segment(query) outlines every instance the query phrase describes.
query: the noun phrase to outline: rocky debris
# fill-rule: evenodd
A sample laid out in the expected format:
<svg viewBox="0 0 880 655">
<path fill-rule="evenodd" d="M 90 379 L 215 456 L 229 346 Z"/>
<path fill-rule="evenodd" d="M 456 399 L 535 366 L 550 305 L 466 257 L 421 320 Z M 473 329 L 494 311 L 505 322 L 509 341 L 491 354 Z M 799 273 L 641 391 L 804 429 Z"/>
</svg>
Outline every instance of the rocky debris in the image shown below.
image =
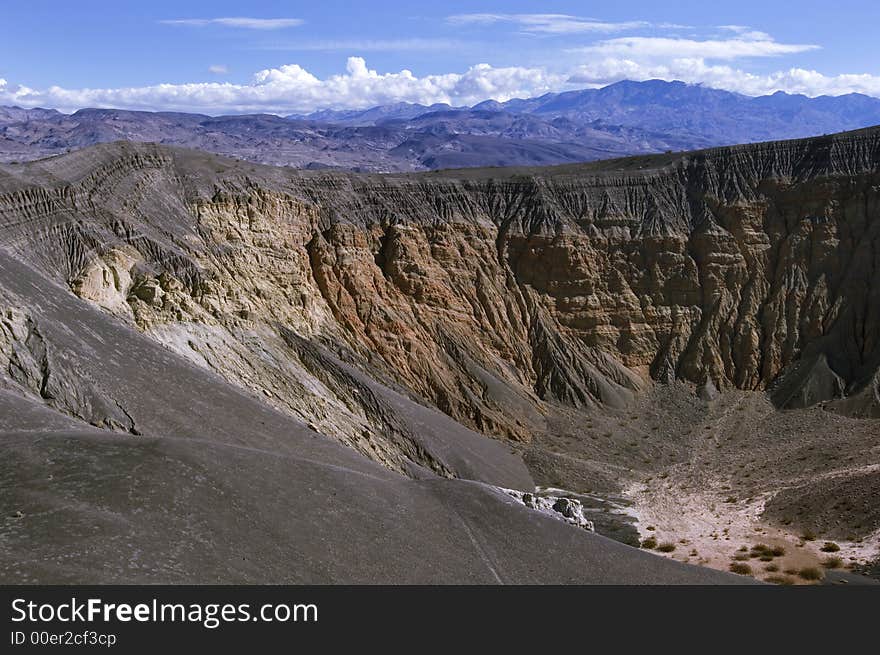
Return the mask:
<svg viewBox="0 0 880 655">
<path fill-rule="evenodd" d="M 876 501 L 880 492 L 880 464 L 859 469 L 838 471 L 831 475 L 818 476 L 807 482 L 802 482 L 782 490 L 771 498 L 766 505 L 763 512 L 765 518 L 778 525 L 784 520 L 793 525 L 792 529 L 804 532 L 819 532 L 829 539 L 864 542 L 870 547 L 872 536 L 876 548 L 880 534 L 880 508 Z"/>
<path fill-rule="evenodd" d="M 719 391 L 711 379 L 707 379 L 698 389 L 697 394 L 700 399 L 706 402 L 710 402 L 716 399 L 719 395 Z"/>
<path fill-rule="evenodd" d="M 583 529 L 594 532 L 594 523 L 585 517 L 581 502 L 577 499 L 519 491 L 510 489 L 501 489 L 508 495 L 529 508 L 558 518 Z"/>
<path fill-rule="evenodd" d="M 126 246 L 119 248 L 113 248 L 108 252 L 89 261 L 71 283 L 71 289 L 77 295 L 96 304 L 109 312 L 130 320 L 134 318 L 127 299 L 134 283 L 132 276 L 134 266 L 141 258 L 136 249 Z"/>
<path fill-rule="evenodd" d="M 806 355 L 791 364 L 783 376 L 772 389 L 774 400 L 778 405 L 791 408 L 812 406 L 820 402 L 844 398 L 847 384 L 831 367 L 828 357 L 824 352 L 814 356 Z"/>
<path fill-rule="evenodd" d="M 52 369 L 45 341 L 35 320 L 31 317 L 14 309 L 9 309 L 2 323 L 4 330 L 3 348 L 7 361 L 7 372 L 11 380 L 50 401 L 56 398 L 57 383 L 52 376 Z"/>
<path fill-rule="evenodd" d="M 131 290 L 131 295 L 135 298 L 144 302 L 151 306 L 161 308 L 163 304 L 162 298 L 166 295 L 158 279 L 142 276 L 135 282 Z"/>
<path fill-rule="evenodd" d="M 38 321 L 31 315 L 16 308 L 26 305 L 18 298 L 5 298 L 0 288 L 0 307 L 7 303 L 15 306 L 0 312 L 0 388 L 11 386 L 19 390 L 37 396 L 50 406 L 64 413 L 78 418 L 92 425 L 112 430 L 139 434 L 131 415 L 108 393 L 83 376 L 51 342 L 47 341 Z"/>
</svg>

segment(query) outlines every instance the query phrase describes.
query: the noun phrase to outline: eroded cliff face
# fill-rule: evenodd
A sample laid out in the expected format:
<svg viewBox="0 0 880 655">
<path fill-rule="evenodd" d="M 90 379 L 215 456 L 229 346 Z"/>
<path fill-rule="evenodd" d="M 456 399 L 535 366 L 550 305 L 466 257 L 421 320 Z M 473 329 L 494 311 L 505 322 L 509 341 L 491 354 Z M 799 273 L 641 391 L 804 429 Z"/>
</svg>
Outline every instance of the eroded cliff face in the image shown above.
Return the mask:
<svg viewBox="0 0 880 655">
<path fill-rule="evenodd" d="M 544 170 L 455 172 L 409 176 L 304 174 L 145 145 L 113 144 L 21 167 L 9 167 L 0 179 L 0 227 L 4 245 L 88 299 L 191 359 L 264 396 L 266 401 L 396 469 L 405 470 L 407 461 L 434 462 L 366 382 L 351 383 L 357 375 L 430 406 L 487 435 L 527 441 L 557 408 L 623 407 L 652 384 L 680 380 L 709 389 L 771 390 L 778 406 L 797 407 L 834 399 L 849 412 L 874 415 L 880 300 L 876 279 L 880 242 L 880 129 L 831 137 Z"/>
</svg>

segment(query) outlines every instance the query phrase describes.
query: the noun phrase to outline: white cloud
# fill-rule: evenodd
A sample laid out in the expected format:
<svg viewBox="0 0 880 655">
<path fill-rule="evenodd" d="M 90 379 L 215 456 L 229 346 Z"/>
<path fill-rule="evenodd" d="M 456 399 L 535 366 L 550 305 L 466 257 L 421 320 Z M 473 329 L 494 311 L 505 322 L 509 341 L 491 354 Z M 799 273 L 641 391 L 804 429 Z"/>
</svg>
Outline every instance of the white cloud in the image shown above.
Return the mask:
<svg viewBox="0 0 880 655">
<path fill-rule="evenodd" d="M 613 32 L 648 27 L 649 23 L 642 21 L 609 22 L 563 14 L 512 14 L 490 13 L 471 13 L 454 15 L 447 17 L 447 22 L 458 25 L 476 24 L 510 23 L 518 25 L 525 32 L 552 34 L 602 33 Z"/>
<path fill-rule="evenodd" d="M 448 73 L 418 77 L 408 70 L 384 74 L 368 68 L 363 58 L 349 57 L 345 73 L 320 79 L 298 65 L 292 64 L 259 71 L 248 84 L 209 82 L 182 84 L 161 84 L 143 87 L 96 89 L 68 89 L 56 86 L 41 91 L 22 86 L 0 88 L 0 105 L 45 106 L 69 111 L 84 107 L 111 107 L 131 109 L 162 109 L 209 113 L 246 112 L 270 112 L 281 113 L 310 111 L 320 108 L 360 108 L 401 101 L 429 104 L 440 102 L 455 104 L 473 104 L 488 98 L 504 101 L 512 98 L 538 95 L 563 87 L 567 76 L 538 68 L 509 67 L 496 68 L 486 64 L 475 65 L 463 73 Z"/>
<path fill-rule="evenodd" d="M 843 74 L 831 76 L 798 66 L 759 75 L 729 64 L 735 60 L 791 54 L 817 49 L 815 45 L 778 43 L 770 36 L 746 26 L 714 27 L 717 36 L 705 39 L 637 36 L 609 38 L 558 54 L 555 67 L 497 67 L 479 63 L 462 72 L 450 72 L 418 76 L 409 70 L 381 73 L 368 67 L 361 57 L 349 57 L 345 72 L 320 78 L 295 63 L 258 71 L 248 83 L 214 81 L 118 88 L 65 88 L 60 86 L 38 89 L 0 79 L 0 105 L 41 106 L 70 111 L 85 107 L 109 107 L 151 110 L 164 109 L 214 114 L 251 112 L 296 113 L 326 108 L 361 108 L 402 101 L 426 104 L 442 102 L 456 105 L 473 104 L 491 98 L 499 101 L 588 86 L 600 86 L 626 79 L 641 80 L 650 79 L 679 80 L 758 96 L 780 90 L 812 96 L 857 92 L 880 97 L 880 76 L 867 74 Z M 384 41 L 320 41 L 276 47 L 310 50 L 415 50 L 458 46 L 454 41 L 414 38 Z M 589 20 L 554 14 L 469 14 L 454 20 L 469 22 L 514 21 L 542 29 L 562 29 L 559 25 Z M 208 71 L 219 76 L 227 72 L 225 64 L 211 66 Z"/>
<path fill-rule="evenodd" d="M 755 96 L 770 94 L 779 91 L 802 94 L 813 97 L 820 95 L 841 95 L 854 92 L 880 97 L 880 76 L 865 74 L 845 74 L 829 76 L 816 71 L 795 67 L 766 74 L 756 74 L 726 65 L 710 65 L 702 58 L 679 58 L 664 62 L 655 63 L 616 58 L 607 58 L 577 67 L 567 80 L 569 84 L 580 86 L 602 86 L 624 79 L 639 80 L 656 79 L 685 81 Z"/>
<path fill-rule="evenodd" d="M 818 71 L 795 67 L 763 74 L 756 74 L 721 62 L 760 57 L 774 57 L 816 50 L 820 46 L 809 44 L 786 44 L 775 41 L 772 36 L 743 25 L 724 25 L 717 28 L 733 34 L 728 38 L 711 38 L 705 39 L 658 37 L 624 37 L 602 40 L 588 46 L 568 50 L 570 54 L 585 56 L 586 63 L 574 67 L 567 83 L 579 86 L 601 86 L 625 79 L 640 80 L 652 79 L 679 80 L 756 96 L 782 91 L 812 96 L 825 95 L 839 95 L 854 92 L 880 97 L 880 76 L 861 74 L 824 75 Z"/>
<path fill-rule="evenodd" d="M 819 49 L 819 46 L 806 44 L 785 44 L 774 41 L 769 35 L 755 32 L 742 35 L 729 39 L 715 39 L 699 40 L 680 38 L 658 37 L 622 37 L 601 41 L 592 45 L 569 50 L 571 52 L 595 55 L 617 56 L 629 59 L 646 59 L 693 58 L 726 60 L 749 57 L 765 57 L 799 53 Z"/>
<path fill-rule="evenodd" d="M 213 74 L 220 75 L 226 75 L 229 71 L 227 66 L 223 64 L 215 64 L 208 67 L 208 71 Z"/>
<path fill-rule="evenodd" d="M 199 19 L 180 19 L 162 20 L 161 23 L 169 25 L 200 27 L 215 25 L 244 29 L 263 30 L 274 30 L 300 26 L 305 22 L 301 19 L 295 18 L 273 18 L 269 19 L 246 17 L 223 17 L 219 18 Z"/>
</svg>

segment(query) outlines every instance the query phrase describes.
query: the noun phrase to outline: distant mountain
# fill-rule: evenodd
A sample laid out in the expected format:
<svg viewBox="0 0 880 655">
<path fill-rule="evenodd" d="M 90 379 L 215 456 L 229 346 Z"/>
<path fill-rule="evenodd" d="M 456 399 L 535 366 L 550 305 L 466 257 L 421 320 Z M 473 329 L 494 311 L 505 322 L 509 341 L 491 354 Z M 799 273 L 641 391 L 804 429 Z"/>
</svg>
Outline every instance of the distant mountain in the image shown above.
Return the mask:
<svg viewBox="0 0 880 655">
<path fill-rule="evenodd" d="M 327 110 L 285 117 L 266 115 L 210 116 L 198 114 L 87 109 L 68 115 L 45 109 L 0 108 L 0 161 L 24 160 L 47 156 L 98 143 L 120 140 L 156 142 L 199 149 L 261 163 L 309 168 L 335 167 L 367 171 L 406 171 L 451 167 L 535 165 L 569 163 L 638 154 L 818 135 L 880 124 L 880 99 L 857 94 L 811 98 L 779 92 L 769 96 L 752 97 L 697 85 L 655 80 L 640 82 L 624 81 L 601 88 L 546 94 L 539 97 L 501 102 L 488 100 L 471 107 L 398 103 L 357 110 Z"/>
<path fill-rule="evenodd" d="M 306 120 L 358 126 L 374 125 L 379 121 L 412 118 L 431 111 L 440 111 L 451 109 L 450 105 L 443 103 L 439 103 L 429 106 L 412 103 L 402 102 L 386 105 L 382 105 L 363 110 L 323 110 L 306 114 L 294 114 L 287 117 L 296 120 Z"/>
<path fill-rule="evenodd" d="M 55 110 L 38 108 L 32 109 L 23 109 L 16 107 L 4 107 L 0 106 L 0 124 L 7 122 L 11 122 L 37 120 L 51 118 L 60 114 Z"/>
<path fill-rule="evenodd" d="M 695 139 L 704 139 L 715 145 L 804 137 L 860 128 L 880 123 L 880 99 L 858 94 L 812 98 L 778 92 L 770 96 L 752 97 L 697 85 L 654 80 L 643 82 L 623 81 L 603 88 L 544 95 L 538 98 L 501 103 L 500 110 L 544 117 L 563 117 L 582 123 L 597 121 Z"/>
</svg>

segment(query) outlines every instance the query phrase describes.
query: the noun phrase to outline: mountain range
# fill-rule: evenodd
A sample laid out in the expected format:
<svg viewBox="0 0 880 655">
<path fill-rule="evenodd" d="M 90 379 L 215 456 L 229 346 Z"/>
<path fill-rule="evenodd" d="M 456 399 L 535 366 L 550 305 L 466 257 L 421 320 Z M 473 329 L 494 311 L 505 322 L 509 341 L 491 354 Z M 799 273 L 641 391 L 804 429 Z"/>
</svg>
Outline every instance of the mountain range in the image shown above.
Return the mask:
<svg viewBox="0 0 880 655">
<path fill-rule="evenodd" d="M 471 107 L 399 103 L 358 110 L 324 110 L 305 115 L 250 115 L 216 116 L 171 112 L 152 112 L 86 108 L 69 115 L 53 110 L 0 107 L 0 162 L 33 160 L 100 143 L 123 140 L 189 147 L 259 163 L 307 168 L 338 168 L 367 172 L 399 172 L 466 167 L 546 165 L 590 161 L 624 156 L 821 135 L 880 124 L 880 99 L 858 94 L 812 98 L 780 92 L 768 96 L 754 97 L 682 82 L 624 81 L 601 88 L 546 94 L 535 98 L 483 102 Z"/>
</svg>

